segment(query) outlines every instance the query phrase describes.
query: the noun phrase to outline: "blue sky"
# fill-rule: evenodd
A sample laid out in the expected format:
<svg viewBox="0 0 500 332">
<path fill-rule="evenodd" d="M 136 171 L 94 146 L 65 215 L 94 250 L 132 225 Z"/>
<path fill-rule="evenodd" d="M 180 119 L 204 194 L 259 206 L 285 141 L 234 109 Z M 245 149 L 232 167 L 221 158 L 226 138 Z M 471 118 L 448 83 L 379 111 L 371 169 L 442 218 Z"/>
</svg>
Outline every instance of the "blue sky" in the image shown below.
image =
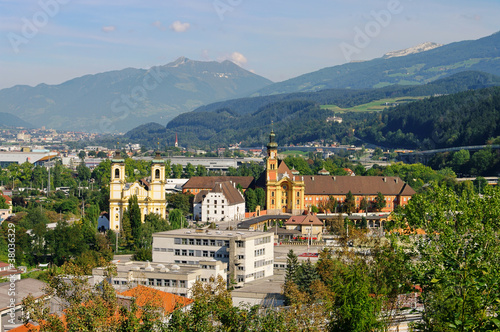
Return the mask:
<svg viewBox="0 0 500 332">
<path fill-rule="evenodd" d="M 182 55 L 194 60 L 232 60 L 244 68 L 277 82 L 326 67 L 342 64 L 352 60 L 366 60 L 381 56 L 387 52 L 406 48 L 428 41 L 445 44 L 466 39 L 476 39 L 499 31 L 500 0 L 465 1 L 461 0 L 315 0 L 310 2 L 294 0 L 283 1 L 237 0 L 35 0 L 0 0 L 0 89 L 20 84 L 36 85 L 40 83 L 57 84 L 74 77 L 130 67 L 145 68 L 170 62 Z M 356 31 L 370 32 L 361 44 L 355 44 Z M 351 45 L 357 50 L 347 56 L 341 45 Z M 389 13 L 377 21 L 373 14 Z"/>
</svg>

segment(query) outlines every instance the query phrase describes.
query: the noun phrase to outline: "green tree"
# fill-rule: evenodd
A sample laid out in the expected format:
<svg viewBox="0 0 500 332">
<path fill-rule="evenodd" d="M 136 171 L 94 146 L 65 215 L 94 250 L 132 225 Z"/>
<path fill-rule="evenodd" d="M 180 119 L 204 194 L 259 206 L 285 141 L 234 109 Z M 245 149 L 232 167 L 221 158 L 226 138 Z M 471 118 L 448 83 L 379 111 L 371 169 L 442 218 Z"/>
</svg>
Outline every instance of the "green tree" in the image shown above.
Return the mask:
<svg viewBox="0 0 500 332">
<path fill-rule="evenodd" d="M 382 209 L 386 207 L 386 200 L 384 195 L 380 192 L 378 192 L 374 202 L 374 207 L 377 211 L 381 211 Z"/>
<path fill-rule="evenodd" d="M 343 206 L 344 211 L 350 215 L 351 214 L 355 211 L 356 207 L 356 203 L 353 195 L 350 189 L 346 196 Z"/>
<path fill-rule="evenodd" d="M 173 229 L 179 229 L 187 226 L 182 210 L 176 209 L 174 209 L 169 212 L 169 219 L 170 227 Z"/>
<path fill-rule="evenodd" d="M 85 159 L 86 155 L 85 151 L 81 150 L 80 152 L 79 150 L 78 157 L 83 161 Z"/>
<path fill-rule="evenodd" d="M 265 209 L 266 201 L 266 194 L 264 190 L 264 189 L 259 187 L 255 189 L 256 203 L 258 205 L 262 208 L 260 209 Z"/>
<path fill-rule="evenodd" d="M 207 174 L 207 170 L 205 166 L 201 165 L 197 165 L 196 168 L 196 176 L 206 176 Z"/>
<path fill-rule="evenodd" d="M 138 200 L 136 195 L 134 195 L 129 198 L 129 202 L 128 214 L 130 221 L 132 236 L 134 240 L 134 241 L 139 237 L 140 229 L 142 223 L 141 218 L 141 212 L 138 204 Z"/>
<path fill-rule="evenodd" d="M 91 176 L 91 172 L 89 168 L 82 162 L 76 167 L 76 171 L 78 175 L 78 179 L 81 181 L 87 181 L 89 180 Z"/>
<path fill-rule="evenodd" d="M 0 193 L 0 209 L 8 209 L 9 207 L 4 196 L 1 195 L 1 190 Z"/>
<path fill-rule="evenodd" d="M 184 171 L 184 178 L 190 178 L 196 175 L 196 170 L 194 166 L 190 163 L 187 163 L 187 164 Z"/>
<path fill-rule="evenodd" d="M 414 284 L 422 286 L 421 299 L 424 305 L 423 322 L 418 326 L 418 330 L 427 331 L 480 331 L 499 330 L 500 324 L 496 316 L 500 311 L 500 294 L 498 283 L 500 272 L 497 267 L 500 263 L 500 240 L 498 236 L 500 229 L 498 221 L 500 217 L 500 188 L 486 187 L 483 198 L 471 190 L 466 190 L 459 194 L 455 193 L 451 188 L 433 186 L 425 192 L 414 196 L 405 207 L 403 213 L 397 215 L 397 220 L 403 225 L 408 225 L 413 229 L 422 228 L 427 236 L 411 239 L 400 237 L 408 243 L 416 243 L 415 253 L 418 253 L 418 259 L 414 260 L 412 272 Z"/>
<path fill-rule="evenodd" d="M 181 178 L 183 173 L 183 170 L 182 165 L 178 164 L 174 164 L 173 166 L 172 164 L 172 169 L 173 177 L 176 178 Z"/>
<path fill-rule="evenodd" d="M 248 212 L 254 212 L 257 204 L 257 197 L 254 190 L 250 188 L 246 190 L 244 194 L 245 198 L 245 202 L 246 208 Z"/>
</svg>

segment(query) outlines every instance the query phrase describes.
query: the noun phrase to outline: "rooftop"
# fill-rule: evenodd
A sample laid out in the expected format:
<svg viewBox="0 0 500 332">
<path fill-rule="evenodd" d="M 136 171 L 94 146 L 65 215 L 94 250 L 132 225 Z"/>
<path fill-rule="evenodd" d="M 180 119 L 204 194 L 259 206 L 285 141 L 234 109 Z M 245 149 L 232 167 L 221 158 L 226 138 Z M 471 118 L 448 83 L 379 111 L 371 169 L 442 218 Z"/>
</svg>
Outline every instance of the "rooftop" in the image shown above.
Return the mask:
<svg viewBox="0 0 500 332">
<path fill-rule="evenodd" d="M 196 238 L 197 236 L 205 238 L 210 237 L 221 239 L 242 238 L 250 238 L 258 236 L 263 236 L 268 234 L 266 233 L 253 231 L 243 230 L 224 230 L 202 229 L 180 229 L 162 232 L 154 233 L 152 237 L 164 237 L 187 236 Z"/>
</svg>

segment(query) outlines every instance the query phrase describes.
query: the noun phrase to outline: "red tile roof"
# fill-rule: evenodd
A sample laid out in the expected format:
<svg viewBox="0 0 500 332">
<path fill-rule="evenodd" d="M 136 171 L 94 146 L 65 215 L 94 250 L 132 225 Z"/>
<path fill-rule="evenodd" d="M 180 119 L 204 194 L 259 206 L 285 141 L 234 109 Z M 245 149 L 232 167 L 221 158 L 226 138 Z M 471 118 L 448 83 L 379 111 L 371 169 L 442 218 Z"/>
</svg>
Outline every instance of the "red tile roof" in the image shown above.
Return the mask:
<svg viewBox="0 0 500 332">
<path fill-rule="evenodd" d="M 136 304 L 140 307 L 148 305 L 155 306 L 160 306 L 164 309 L 166 313 L 172 313 L 175 309 L 184 307 L 194 302 L 193 300 L 185 297 L 176 295 L 145 286 L 140 285 L 138 286 L 123 292 L 119 293 L 121 295 L 136 298 Z"/>
<path fill-rule="evenodd" d="M 285 225 L 297 225 L 306 226 L 310 225 L 315 226 L 323 226 L 323 223 L 318 219 L 316 215 L 312 214 L 306 214 L 308 215 L 293 216 L 288 219 L 285 223 Z"/>
</svg>

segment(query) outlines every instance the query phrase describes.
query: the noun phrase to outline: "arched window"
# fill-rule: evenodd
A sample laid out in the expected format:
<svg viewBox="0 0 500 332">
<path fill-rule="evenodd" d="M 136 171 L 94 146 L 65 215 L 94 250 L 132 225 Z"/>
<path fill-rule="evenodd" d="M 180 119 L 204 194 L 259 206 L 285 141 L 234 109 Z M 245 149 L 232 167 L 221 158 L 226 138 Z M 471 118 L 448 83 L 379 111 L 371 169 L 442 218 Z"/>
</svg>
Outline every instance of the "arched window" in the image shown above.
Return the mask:
<svg viewBox="0 0 500 332">
<path fill-rule="evenodd" d="M 160 171 L 161 170 L 157 169 L 155 171 L 155 179 L 159 179 L 160 177 Z"/>
<path fill-rule="evenodd" d="M 118 168 L 116 169 L 115 170 L 115 178 L 119 178 L 120 176 L 120 172 Z"/>
</svg>

